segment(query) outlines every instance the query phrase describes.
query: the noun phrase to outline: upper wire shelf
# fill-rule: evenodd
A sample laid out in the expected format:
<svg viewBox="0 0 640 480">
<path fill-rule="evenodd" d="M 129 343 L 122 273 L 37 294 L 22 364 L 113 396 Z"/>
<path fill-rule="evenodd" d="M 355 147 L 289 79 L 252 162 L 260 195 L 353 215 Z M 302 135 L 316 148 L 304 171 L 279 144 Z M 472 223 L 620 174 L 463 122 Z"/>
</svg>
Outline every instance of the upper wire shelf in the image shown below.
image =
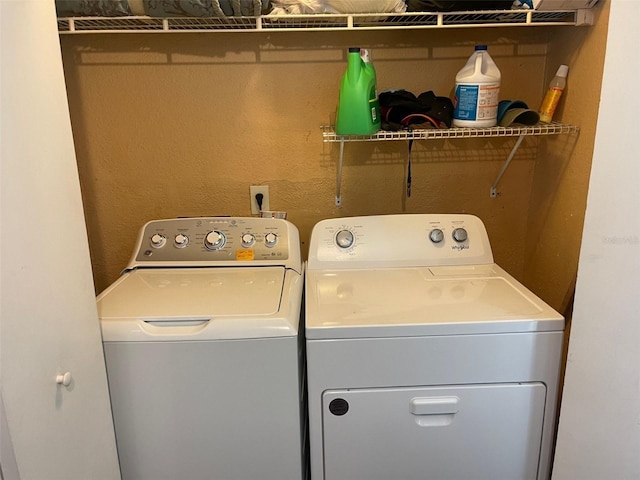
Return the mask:
<svg viewBox="0 0 640 480">
<path fill-rule="evenodd" d="M 424 12 L 357 14 L 329 14 L 235 17 L 164 17 L 134 16 L 112 17 L 58 17 L 58 29 L 60 34 L 101 33 L 145 33 L 240 31 L 311 31 L 414 29 L 482 27 L 535 26 L 569 26 L 592 25 L 593 15 L 590 9 L 578 10 L 547 11 L 527 10 L 501 10 L 462 12 Z"/>
</svg>

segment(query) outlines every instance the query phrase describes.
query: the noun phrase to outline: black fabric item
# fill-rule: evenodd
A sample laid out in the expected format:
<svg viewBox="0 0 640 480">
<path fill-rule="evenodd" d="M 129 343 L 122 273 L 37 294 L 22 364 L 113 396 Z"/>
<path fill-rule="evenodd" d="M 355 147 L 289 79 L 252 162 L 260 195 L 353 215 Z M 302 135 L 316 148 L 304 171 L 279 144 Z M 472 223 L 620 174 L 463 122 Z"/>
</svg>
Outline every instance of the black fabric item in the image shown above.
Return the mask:
<svg viewBox="0 0 640 480">
<path fill-rule="evenodd" d="M 514 0 L 497 0 L 493 1 L 479 0 L 407 0 L 407 11 L 412 12 L 454 11 L 498 10 L 510 10 Z"/>
<path fill-rule="evenodd" d="M 411 155 L 413 143 L 413 139 L 410 139 L 408 145 L 408 156 L 407 169 L 406 192 L 406 197 L 409 198 L 411 197 L 411 185 L 412 181 L 411 166 Z"/>
<path fill-rule="evenodd" d="M 410 130 L 411 128 L 407 125 L 403 125 L 399 123 L 391 122 L 385 121 L 387 120 L 382 119 L 381 124 L 381 130 L 388 131 L 395 131 Z"/>
<path fill-rule="evenodd" d="M 451 126 L 453 118 L 453 102 L 447 97 L 438 97 L 432 91 L 424 92 L 417 97 L 411 92 L 405 90 L 383 91 L 379 96 L 379 100 L 382 118 L 382 130 L 400 130 L 409 126 L 425 124 L 432 128 L 446 128 Z"/>
<path fill-rule="evenodd" d="M 454 108 L 452 100 L 447 97 L 436 96 L 433 91 L 422 92 L 418 97 L 418 101 L 425 106 L 429 105 L 429 110 L 428 114 L 435 119 L 445 123 L 447 127 L 451 127 L 453 119 Z"/>
</svg>

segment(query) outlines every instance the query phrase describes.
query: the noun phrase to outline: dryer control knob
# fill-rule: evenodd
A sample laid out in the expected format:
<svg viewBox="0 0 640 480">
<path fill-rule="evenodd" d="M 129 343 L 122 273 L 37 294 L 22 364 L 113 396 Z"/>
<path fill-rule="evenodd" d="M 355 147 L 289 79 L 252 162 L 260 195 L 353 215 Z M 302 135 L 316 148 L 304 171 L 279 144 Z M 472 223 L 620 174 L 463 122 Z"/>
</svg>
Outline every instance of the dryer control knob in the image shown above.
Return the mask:
<svg viewBox="0 0 640 480">
<path fill-rule="evenodd" d="M 189 237 L 185 235 L 181 234 L 177 234 L 174 239 L 174 243 L 177 248 L 183 248 L 187 246 L 189 242 Z"/>
<path fill-rule="evenodd" d="M 244 233 L 241 239 L 241 243 L 243 247 L 247 248 L 251 246 L 255 243 L 255 236 L 252 234 L 248 233 Z"/>
<path fill-rule="evenodd" d="M 454 229 L 452 234 L 453 238 L 456 242 L 461 243 L 467 240 L 468 236 L 467 231 L 463 228 L 458 228 Z"/>
<path fill-rule="evenodd" d="M 437 244 L 438 243 L 442 242 L 444 238 L 444 234 L 442 230 L 438 228 L 434 228 L 429 234 L 429 238 L 432 242 Z"/>
<path fill-rule="evenodd" d="M 218 250 L 225 246 L 226 241 L 226 237 L 221 231 L 213 231 L 209 232 L 206 236 L 204 240 L 204 244 L 207 249 L 212 250 Z"/>
<path fill-rule="evenodd" d="M 336 235 L 335 240 L 337 245 L 341 248 L 346 249 L 351 247 L 354 243 L 355 238 L 352 232 L 348 230 L 340 230 Z"/>
<path fill-rule="evenodd" d="M 166 237 L 160 234 L 155 234 L 151 237 L 150 242 L 151 240 L 151 246 L 154 248 L 160 248 L 164 246 L 166 242 Z"/>
<path fill-rule="evenodd" d="M 267 233 L 265 236 L 265 245 L 270 248 L 275 246 L 277 242 L 278 238 L 276 234 L 274 233 Z"/>
</svg>

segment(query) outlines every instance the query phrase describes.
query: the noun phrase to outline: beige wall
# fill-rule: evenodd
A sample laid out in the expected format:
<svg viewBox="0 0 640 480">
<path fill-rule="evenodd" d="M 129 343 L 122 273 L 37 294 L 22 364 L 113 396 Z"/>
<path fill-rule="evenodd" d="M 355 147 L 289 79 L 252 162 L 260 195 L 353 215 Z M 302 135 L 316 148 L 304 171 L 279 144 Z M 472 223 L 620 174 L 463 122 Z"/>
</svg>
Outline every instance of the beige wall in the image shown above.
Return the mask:
<svg viewBox="0 0 640 480">
<path fill-rule="evenodd" d="M 592 28 L 558 29 L 551 38 L 546 71 L 546 83 L 552 78 L 559 64 L 571 65 L 563 100 L 556 115 L 566 122 L 581 126 L 578 138 L 562 136 L 553 138 L 541 144 L 536 163 L 529 213 L 528 238 L 526 245 L 525 271 L 524 282 L 548 302 L 563 313 L 570 304 L 575 284 L 584 217 L 599 103 L 608 25 L 609 3 L 601 2 L 601 6 L 595 10 L 596 16 L 595 24 Z"/>
<path fill-rule="evenodd" d="M 272 209 L 288 211 L 289 219 L 299 227 L 305 252 L 312 226 L 322 218 L 370 214 L 467 212 L 480 216 L 487 225 L 497 262 L 521 279 L 526 277 L 557 308 L 558 292 L 566 291 L 577 261 L 580 228 L 564 236 L 564 215 L 575 215 L 575 228 L 582 225 L 586 187 L 571 190 L 566 199 L 563 186 L 587 181 L 598 97 L 581 98 L 577 93 L 591 85 L 598 91 L 603 51 L 586 54 L 585 45 L 605 44 L 606 27 L 588 28 L 509 28 L 408 31 L 81 35 L 62 35 L 62 48 L 97 291 L 109 285 L 128 261 L 140 225 L 151 219 L 198 215 L 250 215 L 249 184 L 269 184 Z M 515 138 L 415 142 L 412 198 L 404 198 L 407 142 L 349 143 L 345 149 L 342 209 L 334 205 L 338 144 L 323 144 L 320 126 L 329 123 L 335 112 L 339 81 L 346 65 L 346 51 L 349 46 L 371 47 L 380 89 L 405 88 L 416 93 L 432 89 L 439 95 L 450 95 L 455 76 L 473 50 L 474 43 L 486 43 L 503 76 L 501 98 L 520 99 L 538 107 L 549 72 L 558 61 L 571 60 L 570 80 L 574 71 L 594 71 L 567 95 L 566 117 L 584 128 L 581 135 L 558 139 L 568 157 L 554 163 L 548 153 L 561 150 L 545 139 L 527 138 L 498 188 L 502 195 L 491 200 L 490 187 L 514 143 Z M 561 236 L 568 262 L 554 260 L 554 236 Z M 553 229 L 548 240 L 530 232 L 540 225 Z M 552 270 L 554 285 L 543 288 Z"/>
</svg>

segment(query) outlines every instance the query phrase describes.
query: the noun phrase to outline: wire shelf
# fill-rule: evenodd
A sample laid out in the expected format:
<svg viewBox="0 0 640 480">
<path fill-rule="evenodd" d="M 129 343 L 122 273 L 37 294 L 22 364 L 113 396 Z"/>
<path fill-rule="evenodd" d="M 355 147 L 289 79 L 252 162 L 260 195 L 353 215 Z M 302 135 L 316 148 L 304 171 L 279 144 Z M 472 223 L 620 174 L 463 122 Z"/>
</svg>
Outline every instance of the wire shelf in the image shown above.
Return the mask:
<svg viewBox="0 0 640 480">
<path fill-rule="evenodd" d="M 397 131 L 386 131 L 382 130 L 372 135 L 337 135 L 334 126 L 322 126 L 323 142 L 328 143 L 403 140 L 454 139 L 467 138 L 494 137 L 531 136 L 570 134 L 576 133 L 580 130 L 577 126 L 553 122 L 548 124 L 538 124 L 534 126 L 497 127 L 481 128 L 460 128 L 438 129 L 420 129 Z"/>
<path fill-rule="evenodd" d="M 495 10 L 491 11 L 457 12 L 423 12 L 359 14 L 334 14 L 228 17 L 162 17 L 134 16 L 112 17 L 58 17 L 58 29 L 60 34 L 97 33 L 192 32 L 239 31 L 272 31 L 369 30 L 483 27 L 518 26 L 574 26 L 591 24 L 589 10 L 538 11 L 534 10 Z"/>
<path fill-rule="evenodd" d="M 536 136 L 570 134 L 579 133 L 579 127 L 561 123 L 553 122 L 548 124 L 542 123 L 532 126 L 495 127 L 481 128 L 420 129 L 396 131 L 386 131 L 382 130 L 372 135 L 338 135 L 335 131 L 335 127 L 331 125 L 321 127 L 324 143 L 340 143 L 340 151 L 337 166 L 335 203 L 339 208 L 342 204 L 341 185 L 345 143 L 354 142 L 366 142 L 443 139 L 486 138 L 494 137 L 518 137 L 495 180 L 490 188 L 490 198 L 496 198 L 499 194 L 497 186 L 514 157 L 523 140 L 527 136 Z"/>
</svg>

